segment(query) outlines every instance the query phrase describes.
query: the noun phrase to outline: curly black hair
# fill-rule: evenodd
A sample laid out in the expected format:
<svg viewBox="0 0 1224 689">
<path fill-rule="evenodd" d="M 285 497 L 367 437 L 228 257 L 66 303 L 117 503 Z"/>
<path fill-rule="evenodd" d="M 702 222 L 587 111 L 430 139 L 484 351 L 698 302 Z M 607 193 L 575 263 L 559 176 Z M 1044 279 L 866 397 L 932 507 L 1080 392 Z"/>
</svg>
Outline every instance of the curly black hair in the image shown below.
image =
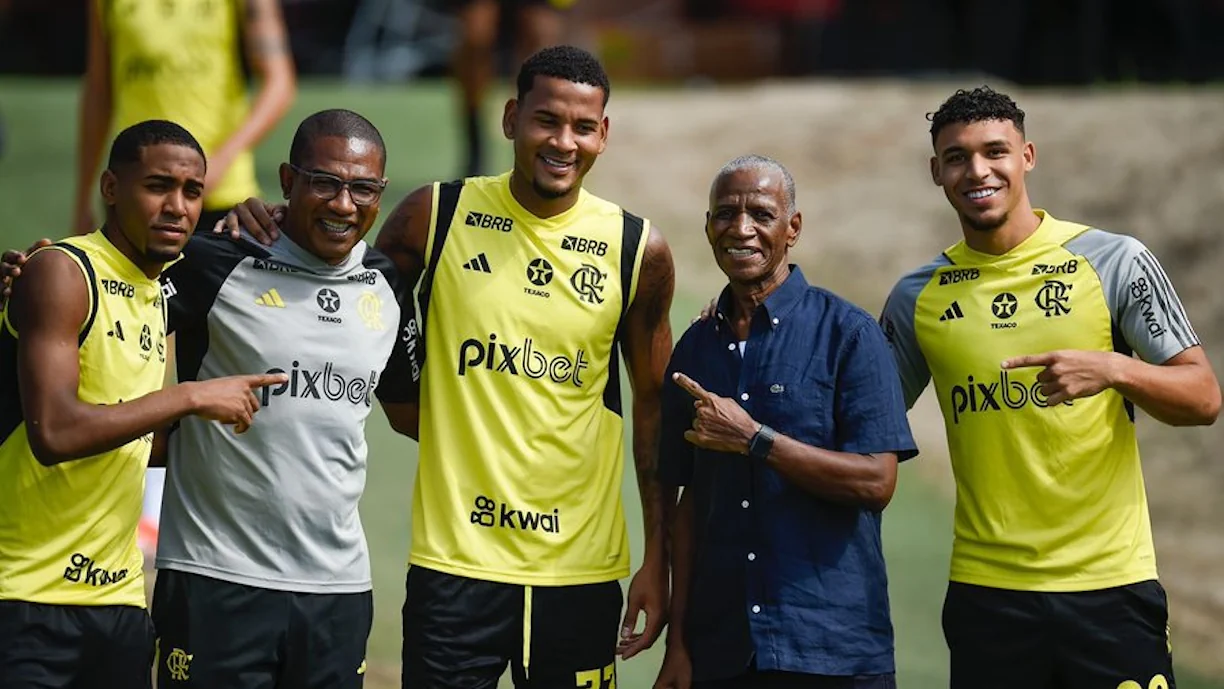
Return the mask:
<svg viewBox="0 0 1224 689">
<path fill-rule="evenodd" d="M 558 45 L 544 48 L 527 58 L 520 68 L 517 78 L 517 99 L 522 100 L 527 92 L 533 87 L 536 76 L 554 77 L 575 83 L 586 84 L 600 88 L 603 92 L 603 103 L 606 107 L 610 94 L 610 85 L 608 76 L 598 59 L 588 51 L 569 45 Z"/>
<path fill-rule="evenodd" d="M 362 115 L 348 109 L 329 109 L 314 113 L 306 118 L 299 124 L 291 143 L 289 161 L 292 165 L 301 166 L 306 164 L 305 158 L 311 154 L 311 147 L 316 139 L 327 137 L 334 137 L 364 141 L 374 145 L 377 149 L 384 164 L 386 160 L 386 150 L 384 141 L 378 129 Z"/>
<path fill-rule="evenodd" d="M 1011 121 L 1023 136 L 1025 129 L 1024 121 L 1025 114 L 1008 95 L 997 92 L 987 86 L 982 86 L 969 91 L 962 89 L 958 90 L 944 102 L 936 112 L 927 114 L 927 118 L 931 123 L 930 133 L 933 145 L 941 130 L 949 125 L 959 123 L 971 123 L 990 120 Z"/>
<path fill-rule="evenodd" d="M 166 144 L 178 145 L 193 149 L 206 161 L 206 157 L 200 144 L 190 132 L 177 123 L 165 120 L 148 120 L 131 125 L 119 133 L 112 143 L 106 168 L 114 172 L 119 166 L 140 162 L 142 149 L 155 145 Z"/>
</svg>

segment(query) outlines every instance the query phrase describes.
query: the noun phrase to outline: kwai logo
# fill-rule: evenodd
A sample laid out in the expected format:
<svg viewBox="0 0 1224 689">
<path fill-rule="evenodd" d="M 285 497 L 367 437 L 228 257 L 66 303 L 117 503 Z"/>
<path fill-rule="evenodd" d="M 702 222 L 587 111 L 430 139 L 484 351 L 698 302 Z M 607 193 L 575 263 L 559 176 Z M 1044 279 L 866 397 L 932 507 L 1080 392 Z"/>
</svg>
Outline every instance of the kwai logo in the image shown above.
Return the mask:
<svg viewBox="0 0 1224 689">
<path fill-rule="evenodd" d="M 969 375 L 965 383 L 954 385 L 950 392 L 950 402 L 953 413 L 954 424 L 959 424 L 960 418 L 971 413 L 1002 411 L 1004 407 L 1011 410 L 1018 410 L 1029 404 L 1043 408 L 1049 407 L 1047 397 L 1040 391 L 1041 383 L 1036 381 L 1029 385 L 1013 379 L 1006 370 L 998 373 L 998 379 L 988 383 Z M 1072 402 L 1068 399 L 1063 405 L 1071 406 Z"/>
<path fill-rule="evenodd" d="M 474 508 L 470 515 L 470 523 L 487 528 L 498 528 L 527 531 L 540 531 L 548 533 L 560 533 L 559 510 L 555 508 L 550 512 L 538 512 L 516 509 L 503 502 L 481 495 L 474 499 Z"/>
<path fill-rule="evenodd" d="M 368 378 L 347 378 L 336 370 L 336 366 L 331 362 L 325 362 L 321 370 L 313 370 L 301 367 L 300 361 L 293 361 L 289 381 L 278 386 L 262 388 L 261 402 L 264 407 L 268 406 L 272 398 L 286 395 L 291 398 L 308 399 L 325 399 L 335 402 L 346 400 L 355 405 L 363 404 L 367 407 L 371 406 L 371 395 L 377 384 L 378 371 L 371 371 Z M 266 370 L 270 374 L 286 373 L 285 369 L 277 367 Z"/>
<path fill-rule="evenodd" d="M 548 378 L 557 384 L 572 383 L 576 388 L 585 385 L 580 375 L 589 366 L 583 349 L 578 349 L 574 357 L 545 354 L 536 349 L 532 337 L 525 338 L 521 346 L 513 346 L 498 341 L 498 335 L 491 333 L 486 343 L 471 337 L 460 344 L 458 355 L 458 376 L 465 376 L 469 370 L 475 369 L 483 365 L 484 369 L 517 376 L 521 374 L 534 379 Z"/>
</svg>

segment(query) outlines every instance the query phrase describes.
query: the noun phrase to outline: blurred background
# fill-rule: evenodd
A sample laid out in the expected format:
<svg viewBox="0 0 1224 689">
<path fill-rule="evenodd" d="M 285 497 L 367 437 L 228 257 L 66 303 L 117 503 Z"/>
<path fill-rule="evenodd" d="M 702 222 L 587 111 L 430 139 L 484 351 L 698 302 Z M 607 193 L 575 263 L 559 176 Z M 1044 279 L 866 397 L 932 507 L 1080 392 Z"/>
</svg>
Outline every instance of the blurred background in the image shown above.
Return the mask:
<svg viewBox="0 0 1224 689">
<path fill-rule="evenodd" d="M 723 162 L 744 152 L 775 156 L 794 172 L 805 231 L 792 256 L 810 279 L 877 313 L 897 277 L 959 240 L 956 218 L 927 174 L 930 145 L 927 117 L 953 90 L 985 84 L 1010 93 L 1028 114 L 1028 134 L 1038 148 L 1038 165 L 1028 182 L 1035 205 L 1063 218 L 1135 235 L 1165 264 L 1217 371 L 1224 371 L 1224 257 L 1220 241 L 1224 190 L 1224 0 L 553 0 L 563 7 L 559 39 L 591 49 L 603 60 L 613 80 L 610 144 L 586 183 L 589 189 L 655 221 L 671 243 L 677 261 L 676 337 L 722 284 L 701 234 L 709 179 Z M 276 198 L 276 173 L 298 121 L 323 107 L 347 107 L 363 113 L 383 131 L 389 150 L 386 209 L 416 185 L 463 174 L 467 135 L 451 64 L 462 34 L 450 0 L 284 0 L 281 4 L 298 84 L 286 112 L 255 145 L 255 176 L 264 198 Z M 0 0 L 0 249 L 72 232 L 82 80 L 86 62 L 86 3 L 63 0 Z M 1162 581 L 1170 594 L 1172 637 L 1181 688 L 1224 688 L 1224 501 L 1223 423 L 1207 429 L 1170 429 L 1142 415 L 1137 418 Z M 899 494 L 884 517 L 900 686 L 915 689 L 946 687 L 946 652 L 938 623 L 950 554 L 952 494 L 942 423 L 929 390 L 910 417 L 924 454 L 902 467 Z M 377 411 L 369 422 L 371 462 L 363 513 L 375 566 L 376 622 L 370 641 L 369 687 L 397 687 L 400 621 L 416 445 L 393 435 Z M 515 21 L 502 21 L 497 33 L 493 87 L 477 123 L 488 139 L 485 167 L 491 173 L 507 169 L 511 155 L 496 126 L 519 55 L 514 46 Z M 650 687 L 661 658 L 661 646 L 620 666 L 620 687 Z M 624 487 L 627 517 L 640 534 L 637 490 L 629 471 Z M 176 2 L 218 3 L 238 0 L 100 0 L 172 8 Z M 249 91 L 257 92 L 260 71 L 243 59 Z"/>
</svg>

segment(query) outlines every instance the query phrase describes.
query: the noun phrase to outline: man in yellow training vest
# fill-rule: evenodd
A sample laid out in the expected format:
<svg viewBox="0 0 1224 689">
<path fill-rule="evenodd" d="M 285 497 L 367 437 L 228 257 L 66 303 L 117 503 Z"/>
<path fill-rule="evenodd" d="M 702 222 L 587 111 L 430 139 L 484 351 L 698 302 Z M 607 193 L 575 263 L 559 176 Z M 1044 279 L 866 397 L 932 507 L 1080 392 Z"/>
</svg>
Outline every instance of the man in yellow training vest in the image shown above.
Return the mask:
<svg viewBox="0 0 1224 689">
<path fill-rule="evenodd" d="M 1165 592 L 1159 584 L 1134 424 L 1134 405 L 1172 426 L 1213 424 L 1222 399 L 1218 381 L 1164 270 L 1137 239 L 1062 220 L 1032 206 L 1024 184 L 1036 161 L 1035 147 L 1025 139 L 1024 114 L 1009 97 L 985 87 L 952 95 L 932 117 L 931 175 L 959 216 L 963 238 L 934 261 L 902 278 L 891 294 L 881 319 L 894 350 L 908 407 L 932 380 L 942 409 L 956 482 L 953 554 L 942 622 L 951 658 L 951 689 L 1014 689 L 1172 687 L 1174 682 L 1167 636 L 1168 612 Z"/>
<path fill-rule="evenodd" d="M 94 229 L 91 188 L 108 134 L 145 119 L 166 119 L 180 124 L 196 137 L 209 158 L 201 225 L 210 228 L 232 205 L 258 193 L 252 148 L 277 125 L 292 103 L 296 91 L 294 67 L 278 0 L 88 0 L 88 49 L 81 108 L 74 231 L 84 233 Z M 243 67 L 243 57 L 261 83 L 255 97 L 249 103 Z"/>
<path fill-rule="evenodd" d="M 52 687 L 148 688 L 155 636 L 145 608 L 141 555 L 135 542 L 142 490 L 154 432 L 190 414 L 246 429 L 260 404 L 252 389 L 286 381 L 286 375 L 234 376 L 162 389 L 165 366 L 165 305 L 158 279 L 164 265 L 178 257 L 199 218 L 206 162 L 199 143 L 182 127 L 166 121 L 146 121 L 125 129 L 115 140 L 100 184 L 108 215 L 101 230 L 52 245 L 31 255 L 0 319 L 0 684 L 8 689 Z"/>
</svg>

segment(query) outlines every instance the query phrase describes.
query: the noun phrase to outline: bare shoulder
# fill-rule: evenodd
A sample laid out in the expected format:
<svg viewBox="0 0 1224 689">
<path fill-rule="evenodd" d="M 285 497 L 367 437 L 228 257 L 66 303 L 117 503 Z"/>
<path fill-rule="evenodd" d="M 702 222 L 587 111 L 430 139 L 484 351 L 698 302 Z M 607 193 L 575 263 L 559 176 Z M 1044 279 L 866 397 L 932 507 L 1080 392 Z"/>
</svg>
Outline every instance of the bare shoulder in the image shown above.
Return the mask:
<svg viewBox="0 0 1224 689">
<path fill-rule="evenodd" d="M 76 327 L 80 326 L 89 310 L 89 297 L 85 277 L 75 261 L 62 251 L 51 249 L 43 249 L 31 256 L 23 267 L 21 278 L 14 282 L 13 293 L 9 305 L 10 319 L 19 330 L 43 323 L 63 323 Z"/>
</svg>

